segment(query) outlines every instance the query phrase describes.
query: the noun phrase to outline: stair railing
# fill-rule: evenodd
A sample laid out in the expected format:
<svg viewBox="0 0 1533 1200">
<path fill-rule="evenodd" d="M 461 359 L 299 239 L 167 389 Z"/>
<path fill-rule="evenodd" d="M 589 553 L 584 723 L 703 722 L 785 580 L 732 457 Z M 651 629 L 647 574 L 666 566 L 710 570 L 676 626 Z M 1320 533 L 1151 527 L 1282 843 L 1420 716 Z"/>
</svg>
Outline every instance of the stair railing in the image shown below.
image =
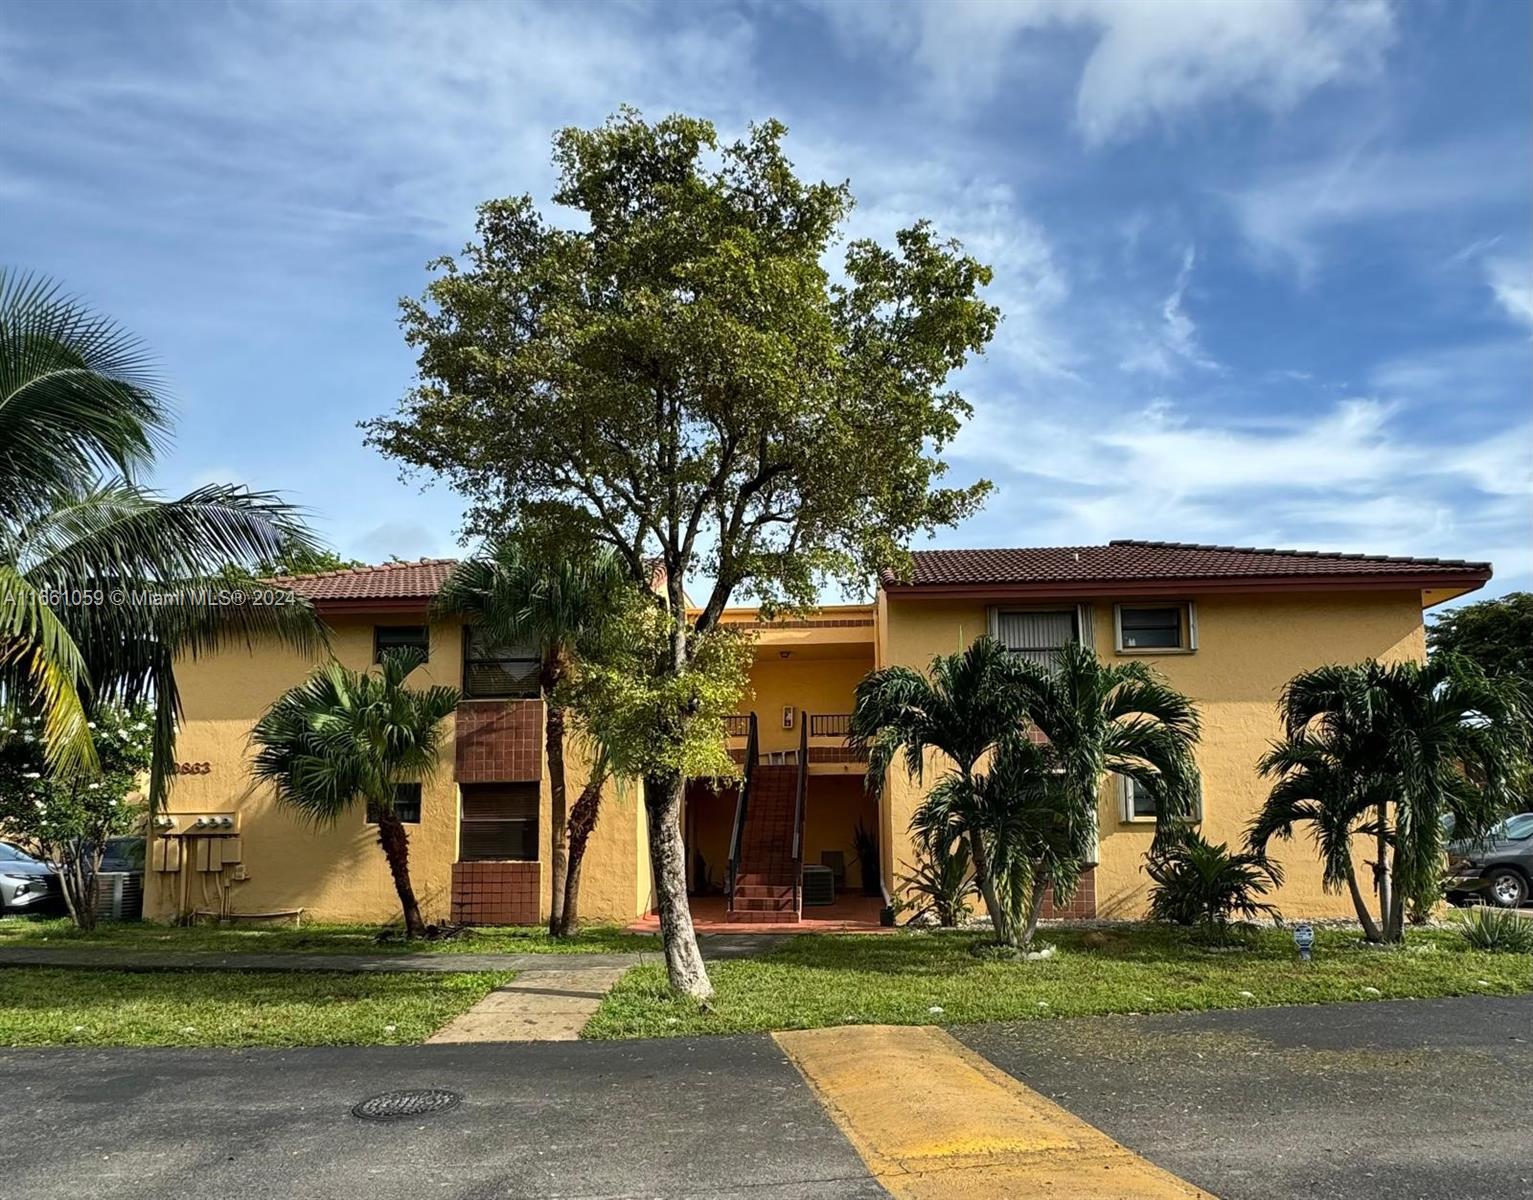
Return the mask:
<svg viewBox="0 0 1533 1200">
<path fill-rule="evenodd" d="M 756 712 L 749 713 L 743 767 L 743 775 L 737 794 L 737 801 L 730 843 L 726 883 L 728 898 L 728 911 L 734 912 L 736 886 L 739 874 L 741 846 L 746 818 L 750 785 L 758 755 L 758 725 Z"/>
<path fill-rule="evenodd" d="M 811 721 L 806 714 L 801 714 L 796 784 L 794 827 L 792 850 L 792 871 L 794 911 L 802 915 L 802 848 L 806 801 L 806 789 L 808 770 L 808 740 Z"/>
</svg>

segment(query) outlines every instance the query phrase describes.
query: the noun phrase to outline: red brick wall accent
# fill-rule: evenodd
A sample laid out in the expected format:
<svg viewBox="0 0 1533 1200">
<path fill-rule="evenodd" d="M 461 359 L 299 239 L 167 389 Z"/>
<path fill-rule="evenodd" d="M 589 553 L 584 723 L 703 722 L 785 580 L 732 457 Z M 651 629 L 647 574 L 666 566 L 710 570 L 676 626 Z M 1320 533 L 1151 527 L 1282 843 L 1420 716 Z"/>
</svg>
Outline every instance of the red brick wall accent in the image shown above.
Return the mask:
<svg viewBox="0 0 1533 1200">
<path fill-rule="evenodd" d="M 538 700 L 513 699 L 502 701 L 473 701 L 461 703 L 456 712 L 456 780 L 460 783 L 541 781 L 542 773 L 542 748 L 544 733 L 543 704 Z"/>
<path fill-rule="evenodd" d="M 1056 906 L 1052 890 L 1045 897 L 1041 916 L 1045 919 L 1090 919 L 1096 917 L 1096 907 L 1094 866 L 1084 870 L 1069 905 L 1062 908 Z"/>
<path fill-rule="evenodd" d="M 452 918 L 455 923 L 490 925 L 537 925 L 540 921 L 540 868 L 537 862 L 484 862 L 455 862 L 452 869 Z"/>
</svg>

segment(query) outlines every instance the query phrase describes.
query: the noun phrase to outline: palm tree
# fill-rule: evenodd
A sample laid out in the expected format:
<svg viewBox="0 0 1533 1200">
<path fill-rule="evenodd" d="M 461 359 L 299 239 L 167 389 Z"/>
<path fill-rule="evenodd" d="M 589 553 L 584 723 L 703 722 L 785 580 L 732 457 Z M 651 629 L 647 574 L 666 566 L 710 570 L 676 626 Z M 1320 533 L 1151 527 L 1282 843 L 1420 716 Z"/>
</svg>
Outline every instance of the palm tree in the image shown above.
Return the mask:
<svg viewBox="0 0 1533 1200">
<path fill-rule="evenodd" d="M 1262 773 L 1276 779 L 1267 801 L 1247 832 L 1252 849 L 1262 851 L 1273 836 L 1288 839 L 1299 822 L 1310 824 L 1323 861 L 1326 887 L 1348 887 L 1367 940 L 1388 943 L 1403 941 L 1405 901 L 1435 899 L 1450 821 L 1454 838 L 1479 838 L 1514 807 L 1529 722 L 1526 698 L 1514 680 L 1489 676 L 1469 661 L 1447 654 L 1426 663 L 1331 665 L 1297 675 L 1284 689 L 1279 705 L 1285 736 L 1261 761 Z M 1376 915 L 1370 913 L 1352 868 L 1353 838 L 1362 836 L 1372 841 Z"/>
<path fill-rule="evenodd" d="M 407 936 L 423 936 L 425 927 L 409 876 L 407 832 L 394 807 L 398 784 L 428 780 L 437 767 L 443 739 L 442 722 L 457 709 L 459 691 L 442 685 L 415 691 L 405 686 L 406 677 L 427 660 L 419 648 L 386 652 L 377 673 L 354 672 L 333 661 L 315 671 L 307 681 L 281 696 L 255 726 L 250 739 L 257 749 L 252 766 L 252 777 L 274 785 L 279 800 L 313 823 L 332 824 L 361 801 L 377 816 L 378 842 L 386 856 L 402 909 Z"/>
<path fill-rule="evenodd" d="M 95 765 L 84 713 L 87 704 L 154 705 L 156 731 L 149 803 L 158 808 L 167 786 L 179 705 L 173 662 L 229 643 L 275 637 L 300 650 L 322 645 L 321 629 L 306 603 L 253 604 L 247 591 L 236 597 L 226 570 L 255 564 L 284 546 L 312 546 L 298 512 L 271 494 L 212 484 L 177 500 L 163 500 L 134 481 L 164 441 L 169 419 L 150 360 L 140 343 L 45 280 L 0 272 L 0 704 L 25 708 L 41 720 L 47 764 L 59 772 Z"/>
<path fill-rule="evenodd" d="M 918 782 L 923 781 L 929 754 L 942 755 L 953 765 L 942 783 L 940 800 L 950 814 L 951 835 L 967 839 L 977 886 L 994 921 L 1001 907 L 990 869 L 989 851 L 981 829 L 971 819 L 976 807 L 975 780 L 977 765 L 1001 740 L 1017 728 L 1022 712 L 1017 661 L 996 638 L 981 637 L 960 653 L 934 657 L 926 674 L 905 666 L 893 666 L 871 672 L 860 681 L 855 692 L 848 742 L 868 755 L 868 787 L 880 788 L 894 762 L 902 757 L 907 773 Z M 940 821 L 933 812 L 927 826 L 934 830 Z"/>
<path fill-rule="evenodd" d="M 573 926 L 564 913 L 571 876 L 578 884 L 579 861 L 571 868 L 565 759 L 566 700 L 562 692 L 583 653 L 607 634 L 622 591 L 630 586 L 626 572 L 612 549 L 598 546 L 558 547 L 520 531 L 489 546 L 484 553 L 457 565 L 437 597 L 437 611 L 470 619 L 493 643 L 532 646 L 540 661 L 539 686 L 545 707 L 545 741 L 549 769 L 552 836 L 550 934 L 561 937 Z M 580 810 L 581 823 L 576 842 L 582 854 L 595 818 L 600 792 L 599 782 L 593 800 Z"/>
</svg>

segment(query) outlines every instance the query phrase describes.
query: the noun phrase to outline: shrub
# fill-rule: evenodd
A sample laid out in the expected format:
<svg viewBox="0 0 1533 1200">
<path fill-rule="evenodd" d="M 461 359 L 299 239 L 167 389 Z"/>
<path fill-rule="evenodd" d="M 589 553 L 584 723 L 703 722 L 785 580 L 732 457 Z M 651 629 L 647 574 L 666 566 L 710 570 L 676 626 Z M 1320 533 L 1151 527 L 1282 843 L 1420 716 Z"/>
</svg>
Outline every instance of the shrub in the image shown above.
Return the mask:
<svg viewBox="0 0 1533 1200">
<path fill-rule="evenodd" d="M 934 918 L 942 927 L 954 927 L 967 913 L 969 900 L 978 895 L 968 845 L 960 839 L 935 847 L 923 844 L 916 866 L 905 865 L 910 874 L 901 877 L 902 893 L 898 905 L 900 910 L 910 912 L 911 919 Z"/>
<path fill-rule="evenodd" d="M 1280 919 L 1277 908 L 1259 899 L 1283 881 L 1280 867 L 1259 853 L 1231 853 L 1226 843 L 1211 844 L 1195 831 L 1185 830 L 1151 851 L 1144 868 L 1154 882 L 1149 901 L 1152 919 L 1223 933 L 1234 915 L 1250 920 L 1262 915 Z"/>
<path fill-rule="evenodd" d="M 1460 933 L 1469 946 L 1475 949 L 1495 952 L 1533 954 L 1533 920 L 1522 917 L 1516 911 L 1489 907 L 1477 907 L 1460 919 Z"/>
</svg>

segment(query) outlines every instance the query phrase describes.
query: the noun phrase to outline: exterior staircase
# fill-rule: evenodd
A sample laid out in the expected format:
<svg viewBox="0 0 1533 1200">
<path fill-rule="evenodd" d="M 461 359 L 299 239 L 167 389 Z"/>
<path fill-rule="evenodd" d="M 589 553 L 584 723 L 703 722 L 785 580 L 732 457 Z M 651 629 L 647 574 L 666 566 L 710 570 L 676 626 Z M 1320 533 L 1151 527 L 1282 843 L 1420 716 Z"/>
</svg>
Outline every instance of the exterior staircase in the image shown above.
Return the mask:
<svg viewBox="0 0 1533 1200">
<path fill-rule="evenodd" d="M 805 787 L 807 774 L 807 717 L 804 721 L 800 751 L 794 764 L 759 762 L 756 715 L 751 713 L 743 776 L 731 839 L 728 920 L 732 922 L 771 923 L 795 923 L 801 920 L 802 904 L 801 873 Z"/>
<path fill-rule="evenodd" d="M 748 784 L 748 805 L 741 831 L 739 861 L 728 917 L 730 921 L 755 922 L 796 922 L 801 918 L 798 903 L 798 863 L 793 857 L 797 793 L 798 766 L 761 764 L 755 766 Z"/>
</svg>

